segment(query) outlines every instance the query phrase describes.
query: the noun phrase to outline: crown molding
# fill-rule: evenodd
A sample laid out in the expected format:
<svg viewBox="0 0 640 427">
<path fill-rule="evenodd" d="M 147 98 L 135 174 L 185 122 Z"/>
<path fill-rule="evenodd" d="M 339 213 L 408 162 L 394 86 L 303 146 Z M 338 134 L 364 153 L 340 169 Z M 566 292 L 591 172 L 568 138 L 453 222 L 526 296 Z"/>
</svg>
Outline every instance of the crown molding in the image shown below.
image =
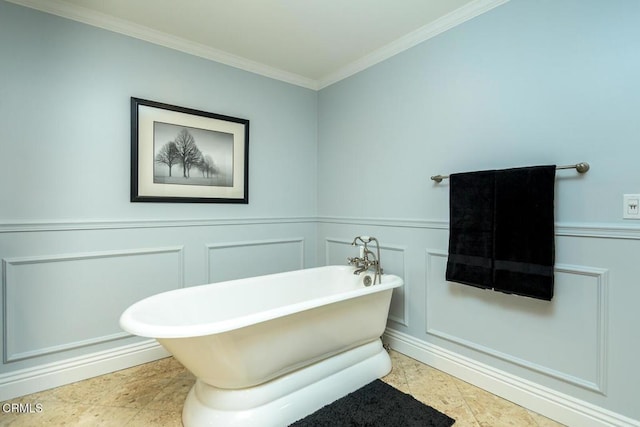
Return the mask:
<svg viewBox="0 0 640 427">
<path fill-rule="evenodd" d="M 192 41 L 175 36 L 105 14 L 85 7 L 72 5 L 60 0 L 5 0 L 12 3 L 79 22 L 128 36 L 223 64 L 277 80 L 314 90 L 318 90 L 318 84 L 315 80 L 279 69 Z"/>
<path fill-rule="evenodd" d="M 253 73 L 295 85 L 314 90 L 322 89 L 396 55 L 492 9 L 510 1 L 508 0 L 475 0 L 460 8 L 430 23 L 320 79 L 316 80 L 292 73 L 223 51 L 127 21 L 80 6 L 71 5 L 61 0 L 5 0 L 9 2 L 135 38 Z"/>
<path fill-rule="evenodd" d="M 318 83 L 318 90 L 322 89 L 377 64 L 421 43 L 484 13 L 509 1 L 510 0 L 475 0 L 432 22 L 363 57 L 332 73 L 321 79 Z"/>
</svg>

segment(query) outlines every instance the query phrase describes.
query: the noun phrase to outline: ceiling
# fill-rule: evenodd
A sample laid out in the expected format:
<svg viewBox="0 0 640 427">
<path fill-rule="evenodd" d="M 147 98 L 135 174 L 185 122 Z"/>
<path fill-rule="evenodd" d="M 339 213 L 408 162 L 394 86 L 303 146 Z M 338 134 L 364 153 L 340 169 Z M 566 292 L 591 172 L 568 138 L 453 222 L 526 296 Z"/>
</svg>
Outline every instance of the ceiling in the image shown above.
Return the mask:
<svg viewBox="0 0 640 427">
<path fill-rule="evenodd" d="M 319 89 L 368 67 L 503 3 L 509 0 L 8 0 L 15 3 L 118 32 L 309 88 Z"/>
</svg>

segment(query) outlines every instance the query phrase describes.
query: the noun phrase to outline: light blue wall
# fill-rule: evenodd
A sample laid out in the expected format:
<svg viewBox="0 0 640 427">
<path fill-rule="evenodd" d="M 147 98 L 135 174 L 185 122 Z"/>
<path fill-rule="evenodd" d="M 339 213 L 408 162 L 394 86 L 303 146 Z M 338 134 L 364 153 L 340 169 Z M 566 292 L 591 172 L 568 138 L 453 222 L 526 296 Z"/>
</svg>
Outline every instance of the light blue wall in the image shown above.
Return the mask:
<svg viewBox="0 0 640 427">
<path fill-rule="evenodd" d="M 404 294 L 394 296 L 391 327 L 422 349 L 422 357 L 439 359 L 431 349 L 441 349 L 639 420 L 636 386 L 640 381 L 635 355 L 640 351 L 638 328 L 640 221 L 622 221 L 622 193 L 640 193 L 638 162 L 640 158 L 640 79 L 640 2 L 629 0 L 573 0 L 551 1 L 513 0 L 377 65 L 320 91 L 318 131 L 319 252 L 328 263 L 339 260 L 346 242 L 359 233 L 377 236 L 383 244 L 382 263 L 386 270 L 405 276 Z M 556 296 L 551 304 L 448 283 L 444 279 L 448 238 L 449 181 L 436 185 L 429 177 L 437 174 L 541 164 L 572 164 L 587 160 L 593 168 L 583 177 L 572 170 L 558 172 L 556 191 Z"/>
<path fill-rule="evenodd" d="M 0 114 L 3 166 L 0 170 L 0 181 L 15 184 L 0 187 L 0 196 L 4 201 L 0 215 L 3 221 L 55 220 L 211 218 L 281 216 L 307 216 L 316 214 L 316 115 L 317 95 L 314 91 L 297 87 L 155 45 L 0 1 L 2 73 Z M 146 204 L 129 202 L 130 156 L 130 113 L 129 100 L 131 96 L 243 118 L 250 119 L 250 204 L 246 206 L 211 204 Z"/>
<path fill-rule="evenodd" d="M 317 93 L 166 48 L 5 2 L 0 0 L 0 204 L 0 258 L 2 262 L 2 361 L 0 368 L 0 399 L 67 381 L 102 372 L 89 369 L 94 364 L 110 370 L 141 360 L 135 355 L 148 350 L 140 339 L 123 336 L 118 324 L 119 314 L 134 301 L 160 291 L 239 277 L 314 266 L 316 262 Z M 130 100 L 132 96 L 250 120 L 249 204 L 130 203 Z M 62 372 L 58 378 L 50 378 L 53 371 Z M 120 360 L 125 353 L 135 356 Z"/>
<path fill-rule="evenodd" d="M 640 122 L 635 118 L 640 105 L 638 74 L 640 69 L 638 20 L 640 6 L 636 1 L 615 0 L 611 2 L 589 1 L 525 1 L 515 0 L 320 92 L 319 210 L 321 215 L 333 215 L 444 219 L 448 217 L 447 186 L 432 187 L 431 175 L 473 170 L 535 164 L 569 164 L 587 160 L 594 168 L 582 178 L 569 171 L 559 173 L 557 216 L 559 221 L 622 223 L 622 193 L 639 191 L 636 170 Z M 343 190 L 352 189 L 350 198 L 335 197 Z"/>
</svg>

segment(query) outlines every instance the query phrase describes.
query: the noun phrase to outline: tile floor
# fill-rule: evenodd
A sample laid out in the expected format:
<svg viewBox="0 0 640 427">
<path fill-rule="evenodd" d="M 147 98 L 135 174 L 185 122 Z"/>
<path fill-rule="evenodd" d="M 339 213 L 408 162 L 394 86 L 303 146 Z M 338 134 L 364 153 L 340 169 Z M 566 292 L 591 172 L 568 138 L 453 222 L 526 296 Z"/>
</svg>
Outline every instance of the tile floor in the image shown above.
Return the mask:
<svg viewBox="0 0 640 427">
<path fill-rule="evenodd" d="M 171 357 L 158 361 L 15 399 L 2 403 L 30 403 L 34 412 L 38 403 L 42 408 L 41 412 L 24 414 L 0 413 L 0 426 L 120 426 L 168 427 L 181 425 L 181 408 L 195 378 Z M 475 426 L 490 427 L 512 426 L 523 427 L 548 427 L 561 425 L 392 350 L 393 371 L 382 380 L 402 391 L 456 419 L 455 427 Z"/>
</svg>

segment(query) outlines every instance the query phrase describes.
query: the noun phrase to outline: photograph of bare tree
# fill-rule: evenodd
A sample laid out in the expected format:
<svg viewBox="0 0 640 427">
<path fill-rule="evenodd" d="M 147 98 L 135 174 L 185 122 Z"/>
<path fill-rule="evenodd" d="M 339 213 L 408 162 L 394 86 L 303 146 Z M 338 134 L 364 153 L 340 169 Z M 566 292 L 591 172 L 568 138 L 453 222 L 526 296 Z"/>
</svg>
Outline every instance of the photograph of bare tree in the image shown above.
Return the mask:
<svg viewBox="0 0 640 427">
<path fill-rule="evenodd" d="M 227 187 L 233 187 L 233 134 L 189 127 L 159 122 L 154 122 L 154 168 L 153 181 L 156 183 L 186 185 L 203 185 Z"/>
<path fill-rule="evenodd" d="M 248 204 L 249 176 L 249 120 L 215 113 L 131 97 L 131 202 L 180 203 L 233 203 Z"/>
</svg>

